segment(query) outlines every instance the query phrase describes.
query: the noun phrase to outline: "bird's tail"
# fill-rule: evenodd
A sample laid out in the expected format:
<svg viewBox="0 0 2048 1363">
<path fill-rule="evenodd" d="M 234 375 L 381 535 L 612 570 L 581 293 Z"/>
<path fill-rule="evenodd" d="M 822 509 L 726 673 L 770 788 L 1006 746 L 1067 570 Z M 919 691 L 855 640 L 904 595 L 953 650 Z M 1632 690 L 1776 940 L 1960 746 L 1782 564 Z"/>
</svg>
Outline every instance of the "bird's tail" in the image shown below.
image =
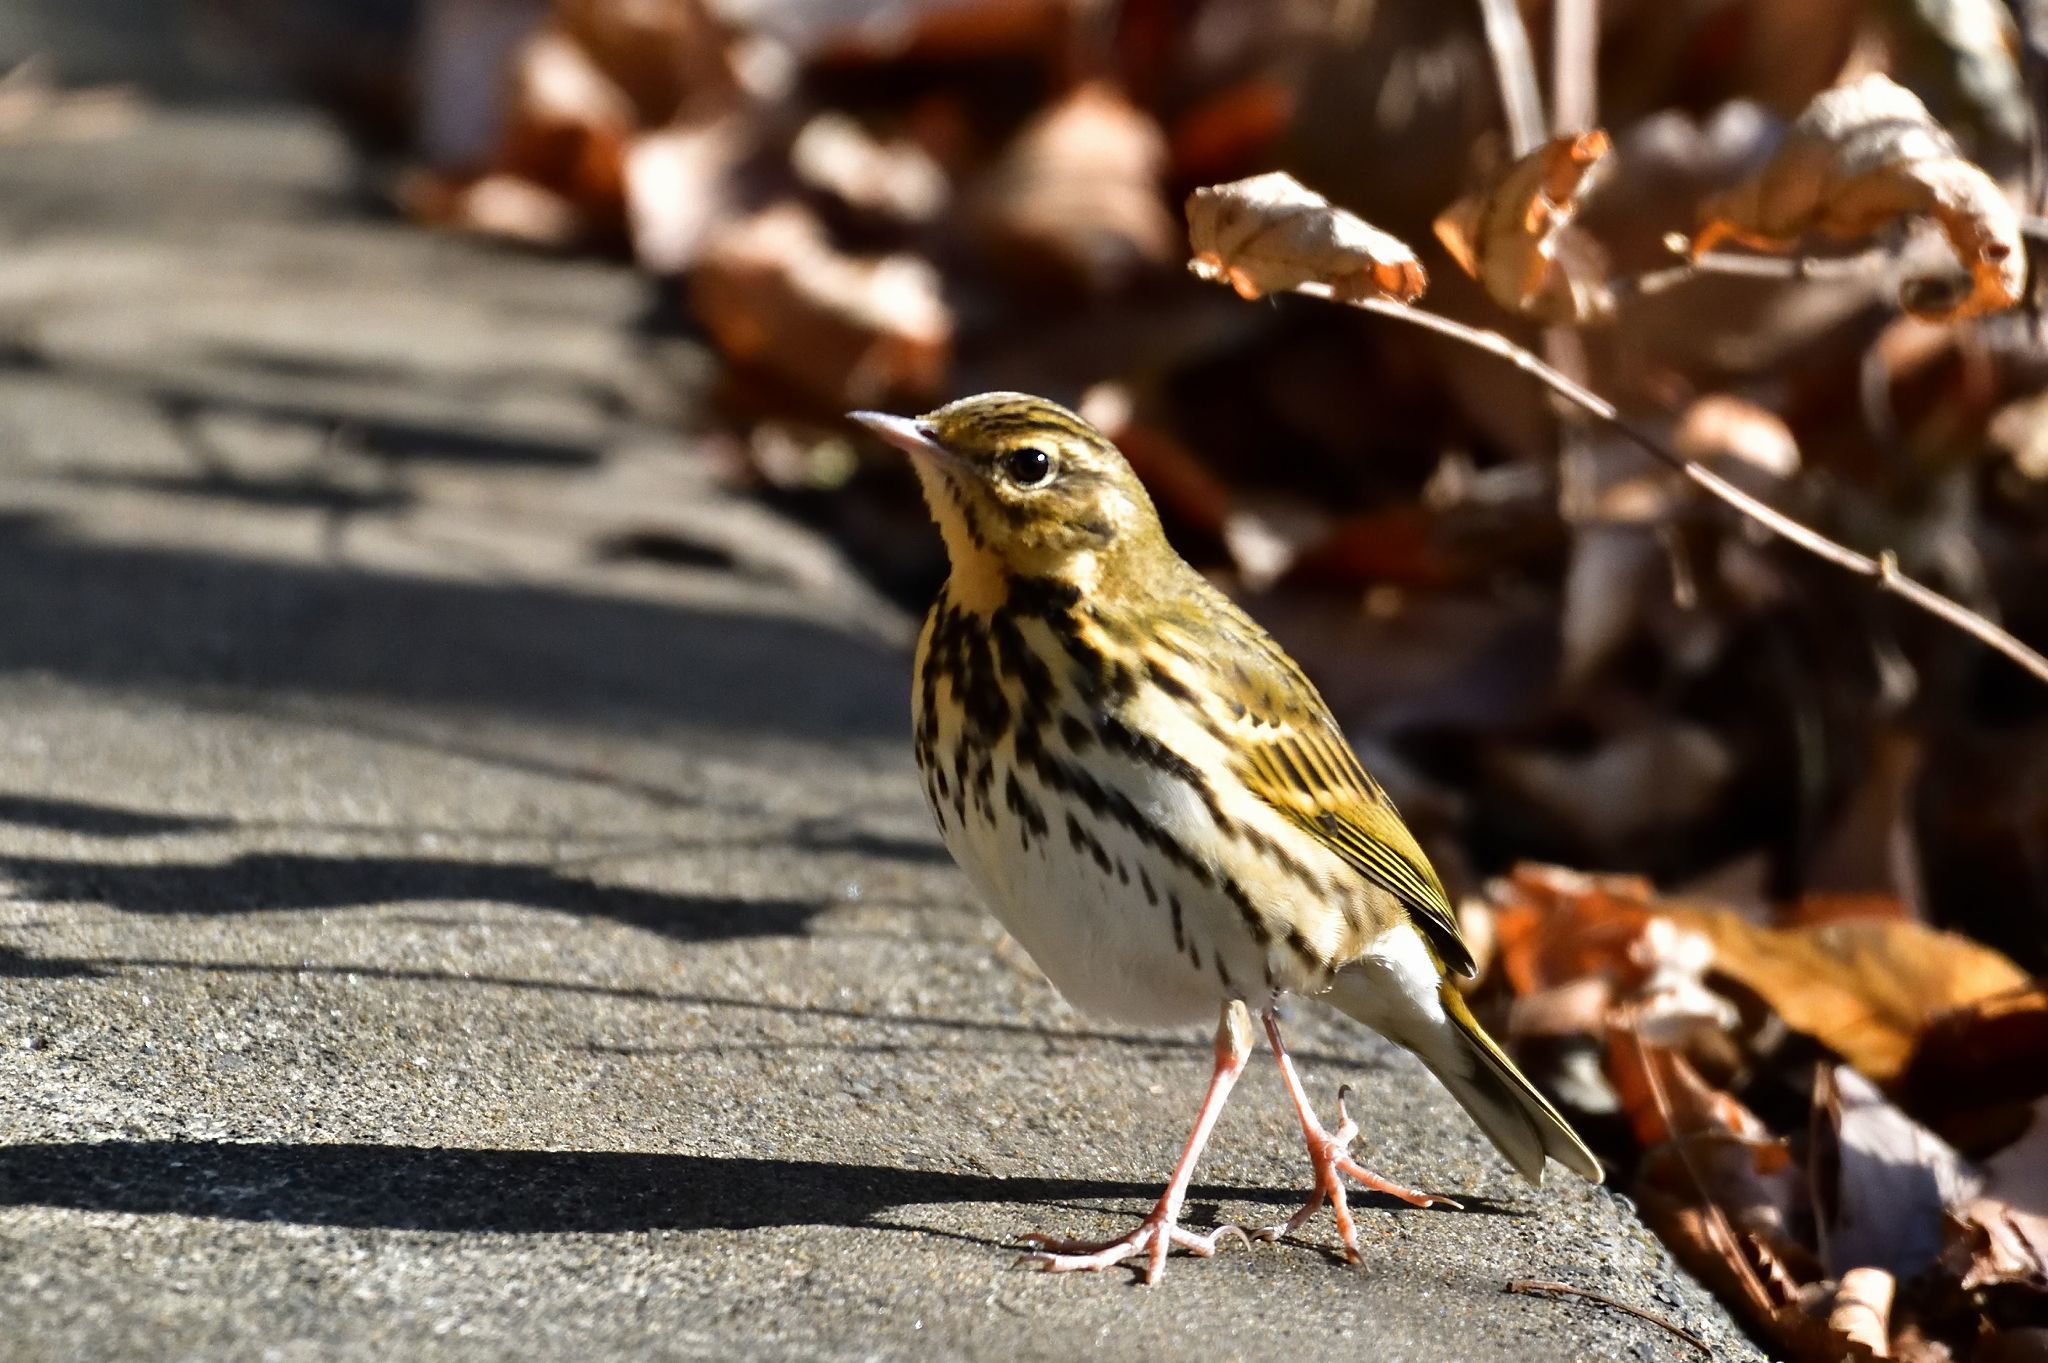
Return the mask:
<svg viewBox="0 0 2048 1363">
<path fill-rule="evenodd" d="M 1353 1015 L 1415 1053 L 1460 1103 L 1506 1159 L 1525 1179 L 1540 1184 L 1547 1156 L 1593 1182 L 1603 1177 L 1599 1162 L 1565 1120 L 1479 1025 L 1455 987 L 1446 979 L 1437 991 L 1441 1010 L 1403 1010 L 1403 1016 L 1391 1017 L 1381 1008 L 1362 1008 Z M 1345 1004 L 1342 989 L 1330 996 L 1342 1008 Z"/>
</svg>

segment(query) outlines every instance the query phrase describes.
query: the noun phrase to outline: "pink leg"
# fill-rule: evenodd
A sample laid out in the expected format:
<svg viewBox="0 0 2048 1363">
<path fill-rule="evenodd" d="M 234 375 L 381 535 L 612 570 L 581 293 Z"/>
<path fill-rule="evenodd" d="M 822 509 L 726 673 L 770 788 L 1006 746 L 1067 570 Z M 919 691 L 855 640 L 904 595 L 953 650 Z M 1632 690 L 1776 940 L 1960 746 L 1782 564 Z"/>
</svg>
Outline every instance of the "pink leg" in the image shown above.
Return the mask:
<svg viewBox="0 0 2048 1363">
<path fill-rule="evenodd" d="M 1249 1057 L 1252 1045 L 1248 1014 L 1235 1002 L 1225 1005 L 1215 1039 L 1215 1068 L 1184 1150 L 1159 1201 L 1138 1227 L 1126 1236 L 1106 1242 L 1078 1242 L 1032 1232 L 1019 1239 L 1033 1249 L 1017 1262 L 1050 1272 L 1095 1271 L 1109 1267 L 1140 1253 L 1147 1254 L 1140 1277 L 1148 1286 L 1159 1277 L 1170 1248 L 1177 1245 L 1202 1258 L 1214 1255 L 1223 1236 L 1234 1235 L 1249 1246 L 1250 1241 L 1241 1228 L 1229 1225 L 1203 1236 L 1180 1228 L 1179 1215 L 1198 1160 L 1213 1127 Z"/>
<path fill-rule="evenodd" d="M 1274 1240 L 1296 1232 L 1328 1200 L 1349 1262 L 1361 1261 L 1354 1224 L 1348 1205 L 1344 1177 L 1349 1176 L 1368 1188 L 1399 1198 L 1419 1208 L 1435 1205 L 1460 1206 L 1453 1199 L 1412 1190 L 1375 1175 L 1349 1158 L 1348 1150 L 1359 1130 L 1345 1109 L 1346 1090 L 1340 1090 L 1338 1101 L 1339 1127 L 1334 1133 L 1325 1131 L 1316 1117 L 1282 1039 L 1276 1016 L 1270 1008 L 1262 1013 L 1265 1030 L 1302 1126 L 1316 1181 L 1311 1197 L 1296 1214 L 1283 1223 L 1256 1231 L 1257 1239 Z"/>
</svg>

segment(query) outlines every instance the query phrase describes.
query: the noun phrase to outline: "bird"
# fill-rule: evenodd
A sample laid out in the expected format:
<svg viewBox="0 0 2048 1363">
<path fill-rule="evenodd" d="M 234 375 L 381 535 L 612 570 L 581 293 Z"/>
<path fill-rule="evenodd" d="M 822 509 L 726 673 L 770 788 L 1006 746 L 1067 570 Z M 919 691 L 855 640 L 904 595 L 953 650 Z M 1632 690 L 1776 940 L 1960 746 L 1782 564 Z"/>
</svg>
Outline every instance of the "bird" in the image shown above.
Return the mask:
<svg viewBox="0 0 2048 1363">
<path fill-rule="evenodd" d="M 849 419 L 908 454 L 945 547 L 950 571 L 922 625 L 915 654 L 911 720 L 917 768 L 942 841 L 986 905 L 1061 994 L 1078 1009 L 1133 1023 L 1186 1024 L 1216 1016 L 1214 1068 L 1187 1140 L 1156 1205 L 1128 1234 L 1097 1242 L 1030 1233 L 1021 1263 L 1053 1272 L 1095 1271 L 1131 1260 L 1144 1283 L 1156 1282 L 1172 1249 L 1207 1258 L 1226 1240 L 1289 1236 L 1329 1203 L 1347 1261 L 1362 1263 L 1346 1178 L 1419 1207 L 1455 1202 L 1383 1179 L 1350 1158 L 1358 1130 L 1339 1091 L 1336 1129 L 1322 1125 L 1284 1043 L 1279 1005 L 1288 996 L 1317 997 L 1417 1055 L 1518 1173 L 1539 1184 L 1548 1158 L 1597 1183 L 1599 1161 L 1475 1019 L 1453 980 L 1476 969 L 1441 881 L 1381 786 L 1364 769 L 1318 690 L 1271 636 L 1170 547 L 1148 492 L 1113 442 L 1069 409 L 1030 394 L 992 391 L 913 417 L 858 410 Z M 1314 1181 L 1302 1209 L 1277 1226 L 1193 1231 L 1180 1222 L 1195 1164 L 1253 1049 L 1257 1014 L 1300 1123 Z"/>
</svg>

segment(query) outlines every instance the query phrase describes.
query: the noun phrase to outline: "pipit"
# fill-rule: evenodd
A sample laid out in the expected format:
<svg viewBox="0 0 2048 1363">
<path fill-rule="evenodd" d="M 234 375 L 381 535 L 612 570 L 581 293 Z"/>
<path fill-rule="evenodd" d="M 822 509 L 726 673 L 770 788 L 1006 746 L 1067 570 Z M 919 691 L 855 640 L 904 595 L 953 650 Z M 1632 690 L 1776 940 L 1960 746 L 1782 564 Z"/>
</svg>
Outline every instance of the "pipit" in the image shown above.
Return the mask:
<svg viewBox="0 0 2048 1363">
<path fill-rule="evenodd" d="M 988 905 L 1064 996 L 1077 1007 L 1133 1022 L 1182 1023 L 1218 1012 L 1214 1070 L 1185 1147 L 1157 1204 L 1131 1233 L 1100 1244 L 1031 1234 L 1025 1261 L 1050 1271 L 1098 1270 L 1139 1255 L 1144 1281 L 1155 1280 L 1173 1246 L 1207 1257 L 1236 1226 L 1199 1235 L 1180 1226 L 1181 1207 L 1204 1144 L 1253 1048 L 1249 1011 L 1258 1012 L 1301 1124 L 1315 1180 L 1305 1205 L 1262 1237 L 1291 1234 L 1328 1201 L 1348 1259 L 1360 1258 L 1345 1178 L 1421 1207 L 1446 1200 L 1381 1179 L 1349 1158 L 1356 1129 L 1339 1096 L 1337 1130 L 1323 1127 L 1286 1051 L 1275 1006 L 1287 994 L 1318 996 L 1419 1056 L 1521 1175 L 1539 1183 L 1547 1156 L 1596 1181 L 1598 1161 L 1474 1019 L 1449 976 L 1475 968 L 1439 879 L 1387 796 L 1363 769 L 1316 689 L 1276 642 L 1169 547 L 1148 494 L 1114 445 L 1071 411 L 1031 395 L 991 392 L 912 419 L 861 411 L 852 418 L 910 454 L 950 558 L 950 575 L 925 621 L 916 654 L 913 718 L 916 761 L 944 842 Z"/>
</svg>

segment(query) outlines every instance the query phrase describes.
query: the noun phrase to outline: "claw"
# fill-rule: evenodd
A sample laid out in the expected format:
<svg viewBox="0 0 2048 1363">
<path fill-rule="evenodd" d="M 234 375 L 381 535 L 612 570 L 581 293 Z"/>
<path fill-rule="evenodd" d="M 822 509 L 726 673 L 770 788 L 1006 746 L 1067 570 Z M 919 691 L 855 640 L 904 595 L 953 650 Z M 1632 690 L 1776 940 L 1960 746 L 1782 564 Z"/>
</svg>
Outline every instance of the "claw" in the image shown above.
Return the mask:
<svg viewBox="0 0 2048 1363">
<path fill-rule="evenodd" d="M 1416 1207 L 1446 1206 L 1456 1209 L 1462 1205 L 1451 1198 L 1410 1189 L 1371 1172 L 1350 1158 L 1349 1151 L 1360 1130 L 1348 1111 L 1349 1085 L 1340 1088 L 1337 1098 L 1338 1125 L 1334 1132 L 1324 1130 L 1316 1117 L 1283 1044 L 1275 1018 L 1270 1011 L 1264 1016 L 1269 1038 L 1298 1114 L 1315 1177 L 1314 1189 L 1302 1208 L 1286 1221 L 1260 1228 L 1255 1238 L 1273 1242 L 1296 1232 L 1327 1202 L 1331 1205 L 1348 1263 L 1362 1262 L 1344 1180 L 1349 1178 L 1374 1191 L 1394 1196 Z"/>
<path fill-rule="evenodd" d="M 1225 1224 L 1206 1234 L 1197 1234 L 1167 1220 L 1161 1208 L 1156 1208 L 1137 1228 L 1121 1238 L 1099 1242 L 1078 1241 L 1032 1231 L 1017 1238 L 1020 1244 L 1031 1248 L 1012 1265 L 1052 1273 L 1101 1271 L 1142 1253 L 1147 1256 L 1141 1271 L 1141 1281 L 1147 1285 L 1157 1281 L 1170 1248 L 1179 1247 L 1195 1257 L 1214 1257 L 1226 1237 L 1234 1236 L 1250 1250 L 1252 1240 L 1240 1226 Z"/>
</svg>

